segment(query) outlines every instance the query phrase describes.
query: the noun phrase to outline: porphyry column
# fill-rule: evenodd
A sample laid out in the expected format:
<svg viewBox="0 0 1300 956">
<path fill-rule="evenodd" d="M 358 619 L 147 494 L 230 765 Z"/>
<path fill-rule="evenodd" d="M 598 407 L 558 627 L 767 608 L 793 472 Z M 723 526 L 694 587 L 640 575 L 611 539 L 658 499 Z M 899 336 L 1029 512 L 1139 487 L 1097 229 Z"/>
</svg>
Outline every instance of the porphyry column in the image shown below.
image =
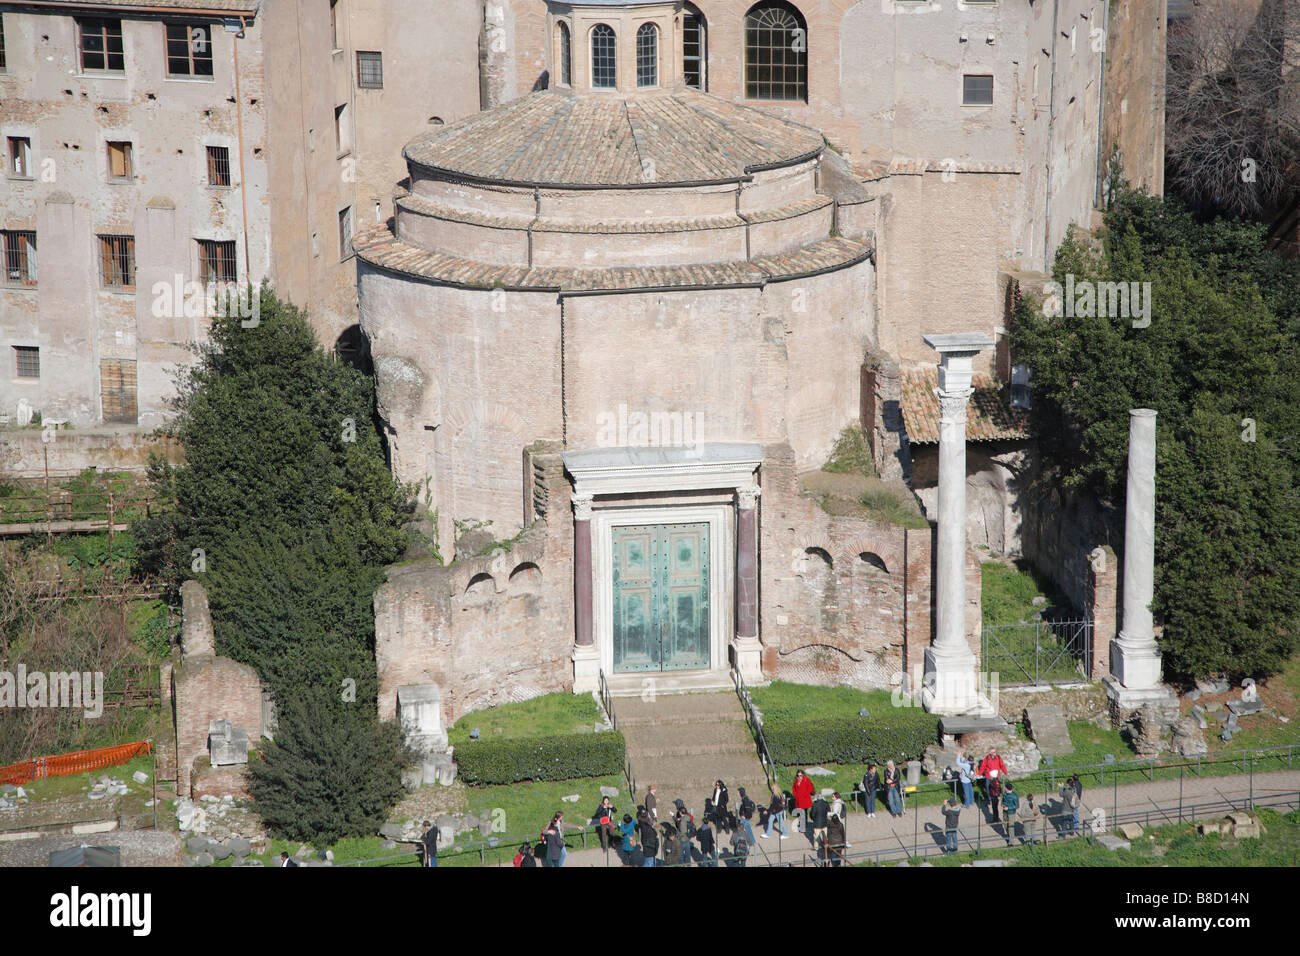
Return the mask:
<svg viewBox="0 0 1300 956">
<path fill-rule="evenodd" d="M 988 709 L 987 702 L 981 701 L 977 689 L 976 658 L 965 637 L 966 573 L 966 412 L 971 390 L 974 355 L 995 344 L 989 337 L 976 333 L 924 335 L 924 342 L 942 355 L 938 371 L 940 411 L 937 570 L 935 613 L 935 641 L 925 652 L 925 673 L 922 700 L 927 711 L 950 715 L 963 714 Z"/>
<path fill-rule="evenodd" d="M 1125 688 L 1131 690 L 1157 689 L 1161 679 L 1161 656 L 1155 639 L 1151 606 L 1154 594 L 1155 475 L 1156 411 L 1149 409 L 1130 409 L 1130 425 L 1125 520 L 1125 552 L 1123 558 L 1123 623 L 1117 639 L 1111 644 L 1111 674 Z"/>
<path fill-rule="evenodd" d="M 599 654 L 593 639 L 593 593 L 591 520 L 593 496 L 589 495 L 573 495 L 572 502 L 574 513 L 574 550 L 573 554 L 575 645 L 573 656 L 574 670 L 574 694 L 586 693 L 599 689 Z"/>
<path fill-rule="evenodd" d="M 733 644 L 734 661 L 747 685 L 762 681 L 761 646 L 758 631 L 759 614 L 757 560 L 758 541 L 757 528 L 757 505 L 761 489 L 756 485 L 737 488 L 736 616 L 736 632 Z"/>
</svg>

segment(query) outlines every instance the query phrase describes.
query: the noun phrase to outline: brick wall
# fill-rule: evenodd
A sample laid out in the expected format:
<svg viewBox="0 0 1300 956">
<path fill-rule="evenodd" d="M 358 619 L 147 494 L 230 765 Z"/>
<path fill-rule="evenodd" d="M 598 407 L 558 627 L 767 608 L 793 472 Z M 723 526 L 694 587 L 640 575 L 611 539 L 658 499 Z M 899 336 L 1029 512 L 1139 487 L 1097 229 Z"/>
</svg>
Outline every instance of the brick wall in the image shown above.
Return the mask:
<svg viewBox="0 0 1300 956">
<path fill-rule="evenodd" d="M 262 700 L 260 679 L 252 667 L 222 657 L 191 657 L 184 660 L 173 669 L 173 694 L 175 702 L 178 768 L 191 766 L 196 758 L 207 754 L 210 720 L 229 719 L 234 727 L 247 731 L 250 748 L 258 746 L 262 735 Z"/>
</svg>

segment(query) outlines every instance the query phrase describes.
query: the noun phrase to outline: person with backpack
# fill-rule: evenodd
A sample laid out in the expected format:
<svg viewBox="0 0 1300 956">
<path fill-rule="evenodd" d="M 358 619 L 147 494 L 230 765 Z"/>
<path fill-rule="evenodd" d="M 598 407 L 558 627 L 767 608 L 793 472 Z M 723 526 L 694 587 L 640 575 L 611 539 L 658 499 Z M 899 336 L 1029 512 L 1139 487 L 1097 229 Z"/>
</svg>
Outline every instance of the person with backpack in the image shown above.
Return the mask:
<svg viewBox="0 0 1300 956">
<path fill-rule="evenodd" d="M 945 821 L 945 853 L 957 853 L 958 845 L 959 820 L 961 807 L 955 797 L 946 800 L 942 809 Z"/>
<path fill-rule="evenodd" d="M 533 854 L 533 848 L 531 843 L 525 842 L 520 847 L 513 861 L 514 867 L 536 867 L 537 864 Z"/>
<path fill-rule="evenodd" d="M 774 781 L 770 786 L 772 797 L 768 809 L 768 817 L 763 838 L 770 838 L 772 826 L 776 826 L 780 833 L 780 839 L 786 839 L 788 835 L 784 823 L 786 804 L 785 797 Z"/>
<path fill-rule="evenodd" d="M 747 835 L 743 827 L 738 827 L 732 830 L 730 841 L 732 856 L 728 862 L 729 866 L 742 868 L 746 866 L 748 856 L 753 842 Z"/>
<path fill-rule="evenodd" d="M 979 775 L 985 779 L 986 799 L 992 815 L 992 822 L 1000 822 L 999 809 L 1003 783 L 1002 778 L 1006 776 L 1007 770 L 1005 764 L 994 747 L 979 765 Z"/>
<path fill-rule="evenodd" d="M 844 852 L 847 846 L 845 823 L 843 817 L 843 808 L 841 803 L 841 809 L 837 812 L 833 810 L 828 819 L 826 842 L 826 851 L 829 865 L 833 867 L 839 867 L 843 859 Z"/>
<path fill-rule="evenodd" d="M 696 839 L 699 845 L 701 856 L 700 867 L 717 867 L 718 854 L 714 834 L 713 823 L 709 817 L 705 815 L 696 831 Z"/>
<path fill-rule="evenodd" d="M 631 865 L 633 852 L 636 847 L 636 836 L 637 830 L 635 822 L 630 814 L 625 813 L 618 828 L 622 836 L 620 857 L 625 866 Z"/>
<path fill-rule="evenodd" d="M 682 857 L 682 845 L 679 833 L 674 823 L 666 821 L 661 826 L 662 830 L 663 860 L 665 865 L 679 865 Z"/>
<path fill-rule="evenodd" d="M 892 760 L 887 760 L 884 782 L 888 806 L 892 817 L 897 818 L 903 816 L 901 781 L 901 773 Z"/>
<path fill-rule="evenodd" d="M 863 776 L 862 789 L 864 793 L 865 808 L 868 818 L 875 818 L 875 808 L 877 804 L 877 793 L 882 785 L 877 767 L 873 762 Z"/>
<path fill-rule="evenodd" d="M 691 842 L 694 838 L 696 830 L 693 816 L 680 798 L 674 802 L 677 809 L 675 820 L 681 849 L 681 858 L 675 862 L 682 864 L 689 863 L 691 858 Z"/>
<path fill-rule="evenodd" d="M 751 820 L 757 809 L 756 804 L 746 793 L 745 788 L 741 787 L 738 791 L 740 798 L 737 819 L 739 826 L 743 829 L 749 845 L 753 846 L 754 836 Z"/>
<path fill-rule="evenodd" d="M 800 832 L 806 833 L 808 828 L 807 824 L 808 814 L 812 807 L 814 786 L 812 780 L 805 773 L 801 767 L 796 773 L 792 787 L 792 793 L 794 800 L 794 811 L 798 815 Z"/>
<path fill-rule="evenodd" d="M 1066 833 L 1077 833 L 1080 829 L 1080 823 L 1079 814 L 1081 803 L 1078 791 L 1068 780 L 1061 788 L 1062 803 L 1065 815 Z"/>
<path fill-rule="evenodd" d="M 1011 847 L 1016 823 L 1016 818 L 1019 807 L 1019 796 L 1015 793 L 1013 783 L 1007 779 L 1001 800 L 1003 815 L 1004 831 L 1007 845 Z"/>
<path fill-rule="evenodd" d="M 427 820 L 424 821 L 425 831 L 421 838 L 421 843 L 423 850 L 422 867 L 438 867 L 437 846 L 439 838 L 439 830 Z"/>
</svg>

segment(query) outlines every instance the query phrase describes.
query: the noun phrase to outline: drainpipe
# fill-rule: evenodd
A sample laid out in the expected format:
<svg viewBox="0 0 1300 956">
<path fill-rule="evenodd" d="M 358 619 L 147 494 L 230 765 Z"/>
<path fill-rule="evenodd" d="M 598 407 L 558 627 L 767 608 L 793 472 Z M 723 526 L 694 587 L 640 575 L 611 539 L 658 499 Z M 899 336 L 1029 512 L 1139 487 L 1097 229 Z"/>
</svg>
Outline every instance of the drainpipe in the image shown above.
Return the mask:
<svg viewBox="0 0 1300 956">
<path fill-rule="evenodd" d="M 1102 0 L 1103 22 L 1102 26 L 1103 36 L 1101 55 L 1101 67 L 1097 133 L 1098 137 L 1096 166 L 1094 206 L 1100 208 L 1102 203 L 1103 159 L 1103 125 L 1105 102 L 1105 77 L 1106 73 L 1109 36 L 1108 28 L 1109 22 L 1109 0 Z"/>
<path fill-rule="evenodd" d="M 247 221 L 246 184 L 244 156 L 244 146 L 242 136 L 242 103 L 239 80 L 240 76 L 238 52 L 238 40 L 244 37 L 246 26 L 245 18 L 242 14 L 239 18 L 240 30 L 232 39 L 233 61 L 236 105 L 237 109 L 237 133 L 239 160 L 241 208 L 241 218 L 245 264 L 245 281 L 252 283 L 251 271 Z"/>
<path fill-rule="evenodd" d="M 1051 274 L 1050 224 L 1052 189 L 1052 169 L 1055 109 L 1056 74 L 1059 4 L 1060 0 L 1054 0 L 1052 36 L 1052 44 L 1050 58 L 1050 69 L 1051 73 L 1049 103 L 1047 155 L 1046 160 L 1046 191 L 1044 233 L 1044 272 Z"/>
</svg>

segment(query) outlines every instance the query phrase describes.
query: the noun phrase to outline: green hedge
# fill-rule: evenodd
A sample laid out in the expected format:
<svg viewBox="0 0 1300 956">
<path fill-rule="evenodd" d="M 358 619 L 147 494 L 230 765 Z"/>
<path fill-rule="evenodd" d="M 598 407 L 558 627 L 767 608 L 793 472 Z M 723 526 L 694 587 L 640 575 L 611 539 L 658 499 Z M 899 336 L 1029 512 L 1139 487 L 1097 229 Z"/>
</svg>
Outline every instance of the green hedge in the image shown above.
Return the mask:
<svg viewBox="0 0 1300 956">
<path fill-rule="evenodd" d="M 763 730 L 773 761 L 782 765 L 834 763 L 845 764 L 883 764 L 890 759 L 896 761 L 921 758 L 926 747 L 939 740 L 938 718 L 919 710 L 906 710 L 880 717 L 822 718 L 813 720 L 765 723 Z"/>
<path fill-rule="evenodd" d="M 554 781 L 617 774 L 623 771 L 626 758 L 626 745 L 623 735 L 616 731 L 470 741 L 457 747 L 454 754 L 460 778 L 469 785 L 497 785 L 528 781 Z"/>
</svg>

